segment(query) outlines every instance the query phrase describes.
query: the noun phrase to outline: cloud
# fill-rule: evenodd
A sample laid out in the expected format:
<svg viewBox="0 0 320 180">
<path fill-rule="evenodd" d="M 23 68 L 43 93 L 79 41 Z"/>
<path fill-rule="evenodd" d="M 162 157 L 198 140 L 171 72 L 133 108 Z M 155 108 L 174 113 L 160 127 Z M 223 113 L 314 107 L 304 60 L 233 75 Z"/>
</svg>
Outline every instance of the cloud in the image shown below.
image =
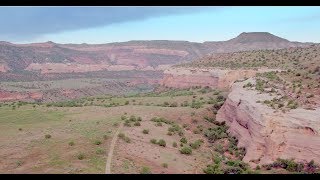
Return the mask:
<svg viewBox="0 0 320 180">
<path fill-rule="evenodd" d="M 190 13 L 201 12 L 207 10 L 214 10 L 219 8 L 207 7 L 1 7 L 0 10 L 0 38 L 19 40 L 29 40 L 45 34 L 59 33 L 59 32 L 83 29 L 110 25 L 116 23 L 120 23 L 141 20 L 149 18 L 169 15 Z"/>
</svg>

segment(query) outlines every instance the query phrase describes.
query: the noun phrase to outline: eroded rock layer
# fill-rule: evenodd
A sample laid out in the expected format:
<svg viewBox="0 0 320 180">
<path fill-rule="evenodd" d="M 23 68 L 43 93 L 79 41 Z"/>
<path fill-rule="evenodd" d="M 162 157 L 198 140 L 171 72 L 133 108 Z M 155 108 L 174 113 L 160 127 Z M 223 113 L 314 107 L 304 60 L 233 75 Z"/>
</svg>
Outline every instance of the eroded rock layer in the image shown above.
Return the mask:
<svg viewBox="0 0 320 180">
<path fill-rule="evenodd" d="M 288 112 L 277 111 L 268 106 L 263 103 L 258 103 L 257 101 L 271 100 L 273 97 L 268 94 L 264 94 L 253 90 L 244 89 L 243 85 L 249 82 L 254 83 L 254 79 L 249 79 L 243 82 L 238 82 L 233 85 L 225 103 L 219 111 L 217 115 L 217 120 L 226 122 L 230 126 L 229 130 L 232 135 L 237 137 L 239 141 L 239 146 L 246 147 L 247 152 L 243 161 L 256 164 L 264 164 L 272 162 L 278 158 L 282 158 L 286 159 L 293 158 L 298 161 L 306 161 L 315 160 L 316 162 L 320 162 L 320 138 L 319 134 L 320 128 L 320 109 L 319 107 L 314 110 L 308 110 L 300 108 L 293 109 Z"/>
<path fill-rule="evenodd" d="M 243 78 L 247 78 L 255 76 L 256 73 L 259 72 L 270 71 L 266 69 L 250 70 L 233 70 L 213 69 L 185 68 L 171 68 L 164 71 L 164 77 L 161 82 L 161 85 L 169 87 L 178 88 L 186 88 L 194 86 L 200 86 L 204 87 L 206 86 L 214 88 L 219 88 L 223 89 L 228 88 L 237 80 Z"/>
</svg>

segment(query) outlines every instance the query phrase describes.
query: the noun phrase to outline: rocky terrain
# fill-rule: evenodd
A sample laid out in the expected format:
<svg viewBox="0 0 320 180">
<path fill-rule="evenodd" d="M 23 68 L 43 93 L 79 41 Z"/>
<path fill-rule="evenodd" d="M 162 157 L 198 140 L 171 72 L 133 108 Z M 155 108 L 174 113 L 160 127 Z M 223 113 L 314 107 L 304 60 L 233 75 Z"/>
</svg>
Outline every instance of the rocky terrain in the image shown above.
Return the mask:
<svg viewBox="0 0 320 180">
<path fill-rule="evenodd" d="M 218 121 L 226 121 L 230 127 L 229 132 L 239 139 L 239 146 L 245 147 L 247 151 L 246 155 L 243 160 L 247 162 L 258 164 L 264 164 L 271 163 L 278 158 L 289 159 L 293 158 L 297 161 L 309 161 L 313 160 L 320 163 L 320 139 L 319 132 L 320 128 L 319 124 L 320 118 L 320 106 L 319 106 L 312 110 L 303 108 L 291 109 L 287 112 L 276 110 L 259 101 L 263 102 L 267 100 L 271 100 L 277 96 L 266 93 L 260 93 L 255 90 L 249 90 L 243 87 L 243 86 L 249 82 L 255 84 L 255 79 L 249 79 L 245 81 L 236 83 L 232 87 L 231 91 L 222 107 L 218 112 L 217 117 Z"/>
<path fill-rule="evenodd" d="M 270 71 L 273 69 L 243 69 L 233 70 L 229 69 L 209 68 L 186 68 L 180 67 L 182 68 L 171 68 L 164 71 L 164 77 L 160 83 L 162 86 L 176 88 L 188 88 L 196 86 L 205 87 L 217 88 L 222 89 L 229 89 L 235 81 L 240 79 L 252 77 L 259 73 Z"/>
<path fill-rule="evenodd" d="M 267 167 L 278 167 L 279 162 L 278 158 L 285 159 L 293 159 L 298 162 L 307 163 L 312 161 L 319 162 L 320 152 L 320 138 L 319 134 L 320 108 L 320 75 L 318 66 L 320 59 L 320 50 L 319 45 L 311 45 L 306 47 L 291 48 L 276 50 L 259 50 L 228 53 L 214 54 L 206 56 L 190 63 L 174 66 L 178 69 L 193 69 L 195 72 L 193 78 L 186 77 L 186 73 L 180 73 L 173 71 L 170 73 L 176 75 L 167 75 L 168 84 L 172 85 L 176 83 L 176 87 L 181 86 L 178 81 L 194 83 L 200 86 L 209 85 L 219 87 L 218 79 L 212 75 L 210 80 L 209 70 L 206 77 L 200 73 L 205 74 L 202 69 L 212 69 L 212 73 L 237 71 L 236 80 L 232 82 L 230 92 L 224 104 L 216 115 L 219 122 L 225 122 L 229 127 L 228 132 L 239 140 L 238 147 L 245 147 L 246 154 L 242 161 L 249 163 L 253 168 L 257 165 L 264 165 Z M 244 70 L 257 72 L 245 78 L 239 72 Z M 271 71 L 258 72 L 260 68 L 271 70 Z M 178 78 L 175 82 L 173 77 Z M 187 75 L 192 76 L 192 72 Z M 198 75 L 199 79 L 195 80 Z"/>
<path fill-rule="evenodd" d="M 222 53 L 235 52 L 247 50 L 274 49 L 279 49 L 291 47 L 304 47 L 310 45 L 310 43 L 291 42 L 268 33 L 260 32 L 256 33 L 243 33 L 229 41 L 196 43 L 185 41 L 166 41 L 162 40 L 148 41 L 131 41 L 127 42 L 91 45 L 87 44 L 59 44 L 51 42 L 26 44 L 14 44 L 6 42 L 0 42 L 0 72 L 5 72 L 9 71 L 14 72 L 29 71 L 43 74 L 52 73 L 61 73 L 88 72 L 105 70 L 114 71 L 135 69 L 140 70 L 148 69 L 155 70 L 162 65 L 171 65 L 179 63 L 183 63 L 200 58 L 211 53 Z"/>
</svg>

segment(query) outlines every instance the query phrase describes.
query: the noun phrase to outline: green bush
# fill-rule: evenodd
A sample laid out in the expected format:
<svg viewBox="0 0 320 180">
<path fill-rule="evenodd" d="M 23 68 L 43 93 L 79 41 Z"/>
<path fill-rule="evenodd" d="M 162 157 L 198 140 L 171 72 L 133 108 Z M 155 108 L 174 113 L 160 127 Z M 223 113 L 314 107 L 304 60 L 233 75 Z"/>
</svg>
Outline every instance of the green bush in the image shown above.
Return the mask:
<svg viewBox="0 0 320 180">
<path fill-rule="evenodd" d="M 192 149 L 196 149 L 200 148 L 200 147 L 203 142 L 202 140 L 197 140 L 194 142 L 189 144 Z"/>
<path fill-rule="evenodd" d="M 131 139 L 130 138 L 126 136 L 124 139 L 124 140 L 126 143 L 130 143 L 131 141 Z"/>
<path fill-rule="evenodd" d="M 149 130 L 147 129 L 145 129 L 141 132 L 143 132 L 143 134 L 149 134 Z"/>
<path fill-rule="evenodd" d="M 206 165 L 208 166 L 204 169 L 203 170 L 204 173 L 209 174 L 223 174 L 223 173 L 222 169 L 221 169 L 219 164 L 213 164 L 209 165 Z"/>
<path fill-rule="evenodd" d="M 140 122 L 136 122 L 135 121 L 134 126 L 141 126 Z"/>
<path fill-rule="evenodd" d="M 157 144 L 157 140 L 156 139 L 152 139 L 149 141 L 153 144 Z"/>
<path fill-rule="evenodd" d="M 140 174 L 151 174 L 151 171 L 149 167 L 142 167 L 142 170 L 141 168 Z"/>
<path fill-rule="evenodd" d="M 135 122 L 137 120 L 135 116 L 133 115 L 131 115 L 129 119 L 130 121 Z"/>
<path fill-rule="evenodd" d="M 81 153 L 80 152 L 77 156 L 78 159 L 81 160 L 85 159 L 85 154 Z"/>
<path fill-rule="evenodd" d="M 160 146 L 166 147 L 166 143 L 165 140 L 161 139 L 160 139 L 157 144 Z"/>
<path fill-rule="evenodd" d="M 162 167 L 167 168 L 168 168 L 168 164 L 167 163 L 163 163 L 162 166 Z"/>
<path fill-rule="evenodd" d="M 180 142 L 186 144 L 188 142 L 186 138 L 184 137 L 180 139 Z"/>
<path fill-rule="evenodd" d="M 177 147 L 177 143 L 175 142 L 173 142 L 172 146 L 175 147 Z"/>
<path fill-rule="evenodd" d="M 118 137 L 122 139 L 123 137 L 124 139 L 125 135 L 124 133 L 120 133 L 119 132 Z"/>
<path fill-rule="evenodd" d="M 162 123 L 160 122 L 158 122 L 154 125 L 158 126 L 162 126 Z"/>
<path fill-rule="evenodd" d="M 67 144 L 70 146 L 74 146 L 75 143 L 72 141 L 71 141 Z"/>
<path fill-rule="evenodd" d="M 180 149 L 180 153 L 183 154 L 189 155 L 192 154 L 192 149 L 189 147 L 184 146 L 184 147 Z"/>
<path fill-rule="evenodd" d="M 99 140 L 95 140 L 94 143 L 95 145 L 99 145 L 103 143 Z"/>
<path fill-rule="evenodd" d="M 96 154 L 101 155 L 106 153 L 107 152 L 103 149 L 99 148 L 96 149 Z"/>
<path fill-rule="evenodd" d="M 139 117 L 138 116 L 137 121 L 142 121 L 142 119 L 143 118 Z"/>
<path fill-rule="evenodd" d="M 50 139 L 51 137 L 51 135 L 50 134 L 46 134 L 45 137 L 46 139 Z"/>
<path fill-rule="evenodd" d="M 127 117 L 124 115 L 122 115 L 121 118 L 121 120 L 126 120 Z"/>
<path fill-rule="evenodd" d="M 178 105 L 178 103 L 176 102 L 174 102 L 170 104 L 170 107 L 177 107 Z"/>
</svg>

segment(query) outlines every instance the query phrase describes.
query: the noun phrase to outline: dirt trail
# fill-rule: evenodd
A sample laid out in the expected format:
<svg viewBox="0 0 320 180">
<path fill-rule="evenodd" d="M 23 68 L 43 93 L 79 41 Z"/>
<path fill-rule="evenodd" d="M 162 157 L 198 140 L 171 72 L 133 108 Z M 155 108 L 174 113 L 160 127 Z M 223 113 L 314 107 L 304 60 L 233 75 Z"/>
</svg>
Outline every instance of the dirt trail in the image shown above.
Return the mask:
<svg viewBox="0 0 320 180">
<path fill-rule="evenodd" d="M 121 123 L 120 126 L 113 137 L 110 148 L 108 154 L 106 165 L 106 169 L 105 174 L 111 174 L 111 162 L 113 154 L 114 149 L 118 136 L 119 133 L 123 126 L 123 123 Z"/>
</svg>

